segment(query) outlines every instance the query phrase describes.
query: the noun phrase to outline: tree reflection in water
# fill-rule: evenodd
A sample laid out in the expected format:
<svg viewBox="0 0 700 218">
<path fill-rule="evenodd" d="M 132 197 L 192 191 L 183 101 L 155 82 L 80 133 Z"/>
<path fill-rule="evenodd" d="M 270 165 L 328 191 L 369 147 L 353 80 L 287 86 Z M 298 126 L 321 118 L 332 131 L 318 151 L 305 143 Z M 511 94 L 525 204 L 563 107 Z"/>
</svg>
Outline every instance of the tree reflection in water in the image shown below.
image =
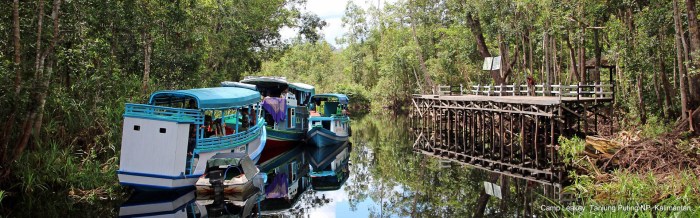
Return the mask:
<svg viewBox="0 0 700 218">
<path fill-rule="evenodd" d="M 370 215 L 376 217 L 454 216 L 465 217 L 480 217 L 484 215 L 511 216 L 529 216 L 541 213 L 539 205 L 550 203 L 544 196 L 554 197 L 552 186 L 510 177 L 448 162 L 432 157 L 426 156 L 414 151 L 411 145 L 415 142 L 410 137 L 411 133 L 409 121 L 404 118 L 370 114 L 353 122 L 353 151 L 351 155 L 351 175 L 344 189 L 347 193 L 352 211 L 356 210 L 358 203 L 369 199 L 376 203 L 370 207 Z M 484 192 L 484 180 L 501 185 L 503 201 L 490 196 Z"/>
</svg>

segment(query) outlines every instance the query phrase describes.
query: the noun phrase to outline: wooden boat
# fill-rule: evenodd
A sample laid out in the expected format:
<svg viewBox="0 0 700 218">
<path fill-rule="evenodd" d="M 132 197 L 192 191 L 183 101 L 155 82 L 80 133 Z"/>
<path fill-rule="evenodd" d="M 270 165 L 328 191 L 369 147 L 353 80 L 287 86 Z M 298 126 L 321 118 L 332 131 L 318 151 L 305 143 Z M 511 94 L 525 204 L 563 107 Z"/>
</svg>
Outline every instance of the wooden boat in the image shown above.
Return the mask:
<svg viewBox="0 0 700 218">
<path fill-rule="evenodd" d="M 341 144 L 347 142 L 350 135 L 350 119 L 346 112 L 349 101 L 348 97 L 343 94 L 320 94 L 312 97 L 311 99 L 312 105 L 310 106 L 309 129 L 307 135 L 307 142 L 318 147 Z"/>
<path fill-rule="evenodd" d="M 308 126 L 306 122 L 309 114 L 307 107 L 311 96 L 315 95 L 315 90 L 313 86 L 301 83 L 290 83 L 283 77 L 249 76 L 238 82 L 223 82 L 221 86 L 246 88 L 258 91 L 264 96 L 262 104 L 265 110 L 264 113 L 267 123 L 267 138 L 266 149 L 278 150 L 280 151 L 287 150 L 305 141 L 305 136 Z"/>
<path fill-rule="evenodd" d="M 245 153 L 220 153 L 211 157 L 207 162 L 207 168 L 205 172 L 198 180 L 196 184 L 197 194 L 225 194 L 242 193 L 247 191 L 253 189 L 253 179 L 258 175 L 259 170 Z"/>
<path fill-rule="evenodd" d="M 346 143 L 318 148 L 319 147 L 313 147 L 307 148 L 307 156 L 309 160 L 311 168 L 310 174 L 311 185 L 312 189 L 317 191 L 336 190 L 340 189 L 345 182 L 349 177 L 349 161 L 351 146 L 349 142 Z"/>
<path fill-rule="evenodd" d="M 236 152 L 246 153 L 254 162 L 258 160 L 266 142 L 265 122 L 259 105 L 260 93 L 249 89 L 232 87 L 201 88 L 200 89 L 159 91 L 152 94 L 147 104 L 126 104 L 124 118 L 120 166 L 117 172 L 120 184 L 146 190 L 168 190 L 193 187 L 206 168 L 207 160 L 216 154 Z M 236 121 L 227 125 L 230 120 Z"/>
</svg>

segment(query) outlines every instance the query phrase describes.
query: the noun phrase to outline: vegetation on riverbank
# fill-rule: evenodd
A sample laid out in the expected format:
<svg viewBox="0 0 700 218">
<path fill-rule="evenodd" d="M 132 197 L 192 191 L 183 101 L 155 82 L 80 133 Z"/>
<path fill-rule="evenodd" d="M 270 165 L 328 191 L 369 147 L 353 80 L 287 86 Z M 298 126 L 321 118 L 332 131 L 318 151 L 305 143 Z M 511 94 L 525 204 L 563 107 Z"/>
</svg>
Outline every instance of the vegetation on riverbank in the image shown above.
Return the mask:
<svg viewBox="0 0 700 218">
<path fill-rule="evenodd" d="M 77 200 L 110 199 L 119 197 L 122 189 L 117 184 L 116 174 L 121 136 L 122 116 L 125 102 L 145 102 L 148 94 L 155 90 L 217 86 L 222 80 L 240 80 L 243 72 L 259 70 L 261 61 L 275 56 L 285 50 L 286 46 L 280 39 L 279 30 L 284 26 L 301 26 L 308 27 L 302 35 L 309 38 L 318 38 L 317 29 L 320 21 L 317 16 L 299 12 L 302 1 L 295 0 L 154 2 L 138 1 L 36 1 L 0 1 L 0 66 L 0 84 L 7 84 L 0 87 L 0 124 L 4 130 L 0 136 L 0 185 L 5 197 L 3 204 L 22 195 L 37 196 L 48 191 L 69 195 Z"/>
</svg>

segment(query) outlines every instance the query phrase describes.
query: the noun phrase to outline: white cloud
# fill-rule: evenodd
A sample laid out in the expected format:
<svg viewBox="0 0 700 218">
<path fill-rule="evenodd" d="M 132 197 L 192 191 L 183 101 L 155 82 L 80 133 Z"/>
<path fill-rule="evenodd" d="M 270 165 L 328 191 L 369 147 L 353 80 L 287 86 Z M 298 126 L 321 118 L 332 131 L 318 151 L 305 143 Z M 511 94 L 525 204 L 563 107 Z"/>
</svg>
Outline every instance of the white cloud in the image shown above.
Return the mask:
<svg viewBox="0 0 700 218">
<path fill-rule="evenodd" d="M 347 28 L 342 27 L 342 23 L 341 19 L 344 14 L 346 5 L 348 1 L 351 1 L 362 8 L 366 9 L 373 5 L 377 5 L 378 1 L 375 0 L 308 0 L 304 9 L 303 7 L 301 12 L 308 12 L 316 14 L 322 19 L 326 21 L 327 25 L 320 31 L 324 36 L 325 40 L 335 46 L 339 46 L 335 39 L 340 37 L 348 31 Z M 279 31 L 283 40 L 294 38 L 297 35 L 298 29 L 285 27 Z M 388 2 L 393 3 L 398 0 L 381 0 L 380 3 L 382 7 Z"/>
</svg>

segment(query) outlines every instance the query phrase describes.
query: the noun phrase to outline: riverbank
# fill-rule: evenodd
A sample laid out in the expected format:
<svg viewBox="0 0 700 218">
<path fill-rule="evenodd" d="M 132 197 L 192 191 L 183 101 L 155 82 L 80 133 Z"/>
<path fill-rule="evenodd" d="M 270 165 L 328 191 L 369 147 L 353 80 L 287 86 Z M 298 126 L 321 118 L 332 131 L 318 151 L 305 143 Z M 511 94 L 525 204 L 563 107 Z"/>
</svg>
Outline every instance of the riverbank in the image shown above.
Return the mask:
<svg viewBox="0 0 700 218">
<path fill-rule="evenodd" d="M 667 124 L 653 117 L 645 125 L 631 126 L 610 136 L 566 139 L 560 139 L 561 154 L 572 169 L 569 174 L 571 183 L 564 191 L 575 195 L 582 205 L 603 207 L 630 206 L 643 206 L 641 210 L 623 212 L 627 217 L 631 212 L 640 215 L 649 215 L 698 214 L 700 210 L 700 138 L 685 125 L 681 123 Z M 592 210 L 572 214 L 585 215 L 589 212 L 601 212 Z M 607 210 L 606 213 L 617 214 L 619 210 Z M 658 210 L 654 208 L 672 208 L 668 210 Z"/>
</svg>

